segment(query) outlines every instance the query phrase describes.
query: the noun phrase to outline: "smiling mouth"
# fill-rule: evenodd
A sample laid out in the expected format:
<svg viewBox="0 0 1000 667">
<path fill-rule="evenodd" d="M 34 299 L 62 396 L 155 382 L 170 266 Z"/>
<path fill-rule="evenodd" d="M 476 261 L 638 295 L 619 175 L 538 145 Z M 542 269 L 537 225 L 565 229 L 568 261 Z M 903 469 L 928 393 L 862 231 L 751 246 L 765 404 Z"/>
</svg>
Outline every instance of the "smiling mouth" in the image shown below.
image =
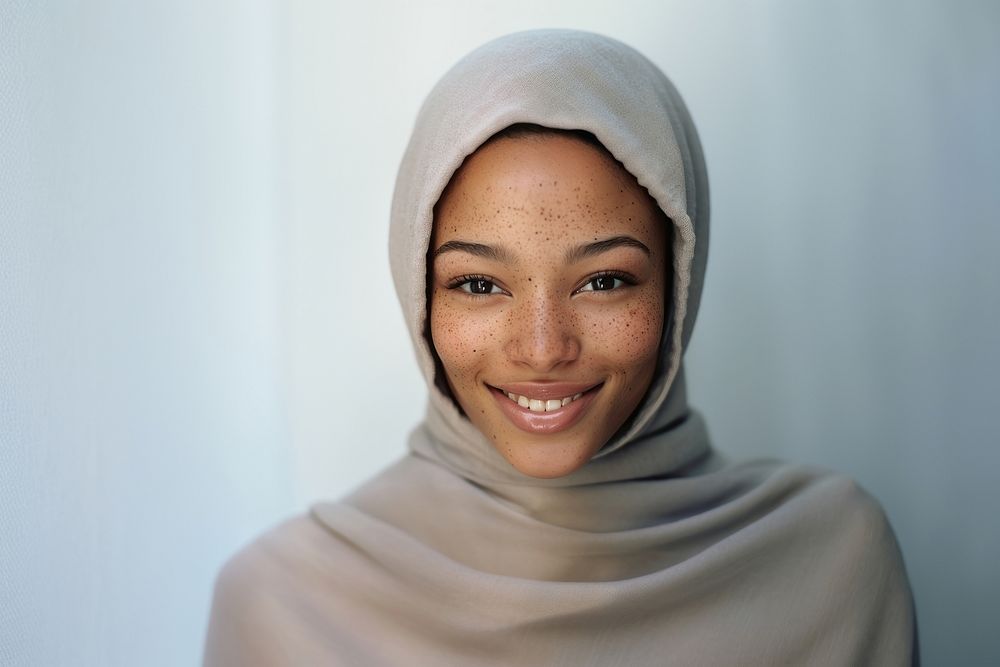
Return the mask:
<svg viewBox="0 0 1000 667">
<path fill-rule="evenodd" d="M 514 426 L 526 432 L 538 435 L 554 434 L 570 428 L 583 418 L 604 383 L 593 384 L 574 382 L 512 382 L 499 386 L 487 385 L 494 397 L 500 410 Z"/>
<path fill-rule="evenodd" d="M 560 399 L 545 399 L 531 398 L 511 392 L 505 392 L 505 395 L 512 401 L 522 408 L 525 408 L 533 412 L 549 412 L 557 410 L 582 397 L 584 392 L 579 392 L 571 396 L 567 396 Z"/>
<path fill-rule="evenodd" d="M 572 382 L 526 382 L 524 383 L 504 383 L 504 385 L 486 385 L 499 397 L 504 397 L 519 408 L 534 413 L 544 413 L 557 411 L 597 391 L 604 385 L 603 381 L 595 384 Z"/>
</svg>

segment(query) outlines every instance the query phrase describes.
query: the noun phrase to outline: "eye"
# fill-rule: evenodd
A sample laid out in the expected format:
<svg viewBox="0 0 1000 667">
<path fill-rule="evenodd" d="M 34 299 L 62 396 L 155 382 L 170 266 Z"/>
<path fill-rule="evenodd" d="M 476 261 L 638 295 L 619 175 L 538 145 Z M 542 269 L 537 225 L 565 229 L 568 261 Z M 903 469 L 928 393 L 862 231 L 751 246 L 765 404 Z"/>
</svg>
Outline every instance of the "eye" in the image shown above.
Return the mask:
<svg viewBox="0 0 1000 667">
<path fill-rule="evenodd" d="M 590 278 L 578 291 L 582 292 L 589 291 L 609 291 L 621 288 L 622 286 L 636 284 L 625 275 L 614 273 L 603 273 Z"/>
<path fill-rule="evenodd" d="M 604 291 L 613 289 L 623 282 L 621 279 L 610 276 L 601 276 L 591 280 L 583 289 L 587 291 L 588 289 L 594 291 Z"/>
<path fill-rule="evenodd" d="M 461 288 L 465 291 L 475 294 L 492 294 L 496 288 L 495 284 L 488 280 L 476 278 L 462 283 Z"/>
<path fill-rule="evenodd" d="M 505 292 L 495 284 L 495 282 L 484 276 L 462 276 L 449 285 L 449 289 L 458 289 L 466 293 L 477 296 L 481 296 L 497 294 L 502 294 Z"/>
</svg>

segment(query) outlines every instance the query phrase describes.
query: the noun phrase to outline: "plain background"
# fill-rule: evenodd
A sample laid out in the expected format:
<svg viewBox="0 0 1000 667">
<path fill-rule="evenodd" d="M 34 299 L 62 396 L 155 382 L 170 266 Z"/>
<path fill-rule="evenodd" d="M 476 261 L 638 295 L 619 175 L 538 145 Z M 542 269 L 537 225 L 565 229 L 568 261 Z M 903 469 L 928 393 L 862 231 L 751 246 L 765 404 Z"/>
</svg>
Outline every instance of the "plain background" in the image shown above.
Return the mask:
<svg viewBox="0 0 1000 667">
<path fill-rule="evenodd" d="M 337 497 L 403 453 L 406 434 L 422 415 L 424 393 L 390 283 L 386 250 L 388 211 L 394 176 L 418 106 L 433 83 L 460 55 L 492 37 L 527 27 L 578 27 L 612 35 L 639 48 L 667 71 L 686 99 L 702 136 L 712 185 L 713 224 L 707 286 L 688 362 L 692 403 L 706 414 L 716 446 L 734 458 L 776 456 L 830 466 L 856 477 L 883 503 L 899 536 L 916 596 L 925 665 L 1000 665 L 995 623 L 1000 616 L 999 486 L 1000 190 L 1000 6 L 987 0 L 846 2 L 739 1 L 424 3 L 199 0 L 52 2 L 5 1 L 0 4 L 0 663 L 7 665 L 193 665 L 199 660 L 214 575 L 226 557 L 266 527 L 319 499 Z"/>
</svg>

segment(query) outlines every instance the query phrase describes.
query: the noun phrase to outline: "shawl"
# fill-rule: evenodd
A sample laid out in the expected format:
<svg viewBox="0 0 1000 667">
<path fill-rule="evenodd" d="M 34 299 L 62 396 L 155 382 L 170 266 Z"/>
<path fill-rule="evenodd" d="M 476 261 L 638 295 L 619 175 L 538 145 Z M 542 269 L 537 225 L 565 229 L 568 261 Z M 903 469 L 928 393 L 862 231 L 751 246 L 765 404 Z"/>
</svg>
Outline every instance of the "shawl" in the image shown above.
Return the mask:
<svg viewBox="0 0 1000 667">
<path fill-rule="evenodd" d="M 712 450 L 702 417 L 687 405 L 682 359 L 697 314 L 707 257 L 709 212 L 706 170 L 697 134 L 681 98 L 661 70 L 632 48 L 603 36 L 569 30 L 541 30 L 512 34 L 475 49 L 448 72 L 425 100 L 399 170 L 391 213 L 390 256 L 393 277 L 429 395 L 426 418 L 412 433 L 403 458 L 339 501 L 322 503 L 264 533 L 226 562 L 217 580 L 205 651 L 205 665 L 597 665 L 905 665 L 917 661 L 913 604 L 898 545 L 880 505 L 852 480 L 820 469 L 772 461 L 731 464 Z M 585 466 L 566 476 L 541 480 L 523 475 L 505 461 L 435 382 L 435 359 L 426 334 L 426 261 L 435 203 L 462 161 L 492 135 L 516 122 L 590 131 L 648 191 L 673 224 L 673 286 L 656 376 L 641 404 L 619 432 Z"/>
</svg>

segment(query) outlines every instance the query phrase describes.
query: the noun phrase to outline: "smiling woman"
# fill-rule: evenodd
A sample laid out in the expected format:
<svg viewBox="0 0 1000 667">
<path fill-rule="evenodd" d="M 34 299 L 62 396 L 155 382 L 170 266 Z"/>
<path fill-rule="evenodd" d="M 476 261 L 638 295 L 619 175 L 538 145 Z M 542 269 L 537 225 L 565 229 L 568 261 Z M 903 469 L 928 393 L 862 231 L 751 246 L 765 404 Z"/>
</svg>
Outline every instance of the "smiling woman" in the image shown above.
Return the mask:
<svg viewBox="0 0 1000 667">
<path fill-rule="evenodd" d="M 539 129 L 487 142 L 463 163 L 437 204 L 432 240 L 431 311 L 432 344 L 442 364 L 449 389 L 467 417 L 517 470 L 532 477 L 559 477 L 580 468 L 602 447 L 634 411 L 650 385 L 658 357 L 664 318 L 666 268 L 668 264 L 667 230 L 661 210 L 643 187 L 609 154 L 572 135 Z"/>
<path fill-rule="evenodd" d="M 266 533 L 230 560 L 218 578 L 206 653 L 207 665 L 337 664 L 352 665 L 905 665 L 916 659 L 912 600 L 897 543 L 879 505 L 852 481 L 823 470 L 776 462 L 728 463 L 712 449 L 704 422 L 687 404 L 682 359 L 697 315 L 708 247 L 707 178 L 697 134 L 678 93 L 658 68 L 631 48 L 608 38 L 572 31 L 535 31 L 503 37 L 469 54 L 436 85 L 422 108 L 398 175 L 392 210 L 390 249 L 394 281 L 430 396 L 426 420 L 413 431 L 407 455 L 342 500 L 324 503 Z"/>
</svg>

